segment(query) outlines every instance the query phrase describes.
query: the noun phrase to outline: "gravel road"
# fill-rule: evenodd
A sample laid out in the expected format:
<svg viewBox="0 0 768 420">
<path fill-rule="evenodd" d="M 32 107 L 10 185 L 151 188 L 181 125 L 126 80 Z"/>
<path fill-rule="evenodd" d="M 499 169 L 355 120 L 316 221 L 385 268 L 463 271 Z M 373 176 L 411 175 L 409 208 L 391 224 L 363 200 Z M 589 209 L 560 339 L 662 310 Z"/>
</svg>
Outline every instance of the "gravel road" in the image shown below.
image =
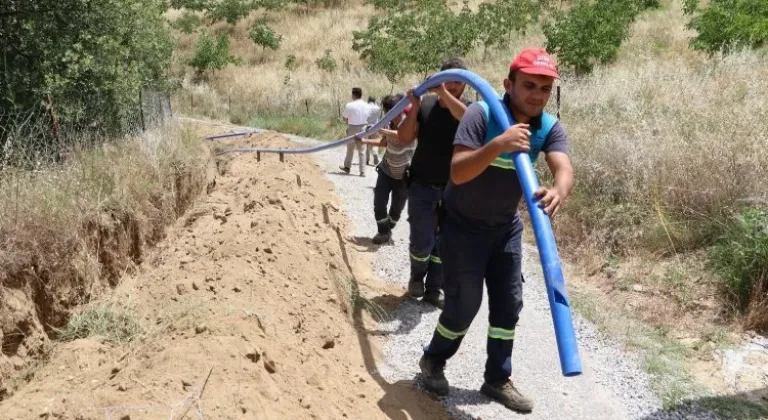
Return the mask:
<svg viewBox="0 0 768 420">
<path fill-rule="evenodd" d="M 481 418 L 485 420 L 519 418 L 536 419 L 632 419 L 645 417 L 658 408 L 658 402 L 648 389 L 648 379 L 630 356 L 624 354 L 583 319 L 575 317 L 584 375 L 568 379 L 561 375 L 557 350 L 546 292 L 535 246 L 526 246 L 523 265 L 526 281 L 524 289 L 524 306 L 518 326 L 513 357 L 513 371 L 517 386 L 536 401 L 533 414 L 519 415 L 479 394 L 486 353 L 486 334 L 488 326 L 487 295 L 458 353 L 447 363 L 446 376 L 451 386 L 451 394 L 442 400 L 452 415 L 459 419 Z M 422 349 L 430 340 L 440 312 L 416 300 L 408 300 L 398 308 L 392 321 L 380 326 L 381 330 L 391 332 L 384 350 L 385 358 L 379 372 L 389 381 L 412 380 L 419 374 L 418 362 Z M 344 158 L 344 147 L 319 153 L 318 161 L 334 183 L 356 230 L 351 234 L 360 242 L 376 234 L 376 226 L 372 211 L 373 190 L 377 178 L 373 167 L 368 167 L 366 177 L 358 177 L 357 156 L 353 160 L 352 175 L 343 174 L 338 168 Z M 408 237 L 409 227 L 405 216 L 393 231 L 393 243 L 375 248 L 373 272 L 382 280 L 406 286 L 409 274 Z"/>
<path fill-rule="evenodd" d="M 557 350 L 547 297 L 536 248 L 525 244 L 523 266 L 526 282 L 524 288 L 524 307 L 517 330 L 513 359 L 513 379 L 520 390 L 535 400 L 533 413 L 523 415 L 510 411 L 479 393 L 486 354 L 486 333 L 488 325 L 487 295 L 457 354 L 447 364 L 446 375 L 451 387 L 450 395 L 440 399 L 450 414 L 458 419 L 480 419 L 487 420 L 520 418 L 531 419 L 639 419 L 646 420 L 677 419 L 705 419 L 716 418 L 710 414 L 684 407 L 674 411 L 662 410 L 658 399 L 650 392 L 648 375 L 641 370 L 635 357 L 620 350 L 617 344 L 597 331 L 593 325 L 574 313 L 574 320 L 584 374 L 569 379 L 561 375 Z M 393 319 L 379 327 L 389 337 L 379 369 L 382 376 L 391 383 L 418 379 L 418 361 L 423 347 L 428 344 L 438 319 L 439 311 L 415 300 L 406 300 L 395 312 Z M 366 243 L 377 232 L 372 207 L 376 173 L 373 167 L 367 167 L 367 177 L 359 177 L 356 152 L 351 175 L 345 174 L 338 169 L 344 158 L 345 147 L 340 147 L 315 154 L 319 163 L 335 185 L 355 230 L 350 233 L 356 243 Z M 371 244 L 373 271 L 382 280 L 406 286 L 409 273 L 407 208 L 403 218 L 393 232 L 393 242 L 379 247 Z M 295 141 L 306 144 L 318 144 L 315 140 L 290 136 Z"/>
</svg>

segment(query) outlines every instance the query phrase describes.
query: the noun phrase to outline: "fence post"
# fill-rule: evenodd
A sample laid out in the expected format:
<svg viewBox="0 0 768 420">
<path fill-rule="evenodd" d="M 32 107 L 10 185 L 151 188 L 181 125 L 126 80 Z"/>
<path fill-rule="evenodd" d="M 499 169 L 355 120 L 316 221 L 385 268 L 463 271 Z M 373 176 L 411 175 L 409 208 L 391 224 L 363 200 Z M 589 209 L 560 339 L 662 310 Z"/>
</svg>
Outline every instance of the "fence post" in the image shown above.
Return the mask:
<svg viewBox="0 0 768 420">
<path fill-rule="evenodd" d="M 48 107 L 52 122 L 52 133 L 57 143 L 61 145 L 58 120 L 57 116 L 54 109 L 52 97 L 49 93 L 47 99 Z"/>
<path fill-rule="evenodd" d="M 162 100 L 159 93 L 155 92 L 154 97 L 155 97 L 156 107 L 157 107 L 154 113 L 159 116 L 161 126 L 164 126 L 166 122 L 165 119 L 165 114 L 163 108 Z"/>
<path fill-rule="evenodd" d="M 560 117 L 560 97 L 561 87 L 559 84 L 556 89 L 557 89 L 556 94 L 556 98 L 557 114 L 557 118 L 559 121 Z"/>
<path fill-rule="evenodd" d="M 190 92 L 191 109 L 194 109 L 194 100 L 193 93 Z"/>
<path fill-rule="evenodd" d="M 146 131 L 144 115 L 143 108 L 143 101 L 142 90 L 140 87 L 139 92 L 139 99 L 140 115 L 141 121 L 142 131 Z"/>
<path fill-rule="evenodd" d="M 307 114 L 311 113 L 310 112 L 309 107 L 309 99 L 305 99 L 305 105 Z"/>
</svg>

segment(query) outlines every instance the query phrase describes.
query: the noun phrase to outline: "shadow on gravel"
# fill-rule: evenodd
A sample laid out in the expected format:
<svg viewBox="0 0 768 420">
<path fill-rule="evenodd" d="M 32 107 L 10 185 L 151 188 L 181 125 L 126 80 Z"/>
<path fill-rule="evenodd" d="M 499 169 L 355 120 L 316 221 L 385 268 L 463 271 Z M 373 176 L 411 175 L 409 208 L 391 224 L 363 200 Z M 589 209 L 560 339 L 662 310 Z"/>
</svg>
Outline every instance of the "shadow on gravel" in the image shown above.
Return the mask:
<svg viewBox="0 0 768 420">
<path fill-rule="evenodd" d="M 390 295 L 379 296 L 369 300 L 360 295 L 359 284 L 349 260 L 345 242 L 338 227 L 334 225 L 342 256 L 350 274 L 351 300 L 353 302 L 352 317 L 358 339 L 366 370 L 384 392 L 384 396 L 378 401 L 378 407 L 392 420 L 422 420 L 443 419 L 447 418 L 445 410 L 438 401 L 434 401 L 423 394 L 415 387 L 412 381 L 400 381 L 390 384 L 379 374 L 373 347 L 369 339 L 369 333 L 366 329 L 363 318 L 363 309 L 370 310 L 373 303 L 379 307 L 391 305 L 398 297 Z M 325 223 L 330 224 L 327 208 L 324 204 L 323 208 Z"/>
<path fill-rule="evenodd" d="M 334 171 L 329 171 L 325 174 L 332 175 L 347 176 L 360 177 L 359 172 L 353 172 L 347 173 L 340 170 L 332 170 Z"/>
<path fill-rule="evenodd" d="M 704 397 L 687 401 L 670 408 L 656 411 L 642 418 L 641 420 L 691 419 L 754 420 L 768 418 L 768 387 L 762 389 L 725 396 Z"/>
<path fill-rule="evenodd" d="M 405 335 L 410 333 L 415 327 L 421 323 L 423 315 L 437 311 L 435 307 L 412 298 L 405 294 L 399 298 L 399 302 L 394 303 L 390 301 L 376 301 L 380 298 L 372 298 L 372 302 L 376 303 L 383 307 L 394 307 L 393 316 L 385 320 L 387 322 L 398 322 L 396 330 L 376 330 L 368 331 L 368 335 L 375 336 Z"/>
<path fill-rule="evenodd" d="M 354 236 L 349 238 L 349 242 L 356 246 L 359 251 L 364 252 L 374 252 L 378 250 L 381 245 L 377 245 L 372 242 L 372 238 L 360 236 Z"/>
</svg>

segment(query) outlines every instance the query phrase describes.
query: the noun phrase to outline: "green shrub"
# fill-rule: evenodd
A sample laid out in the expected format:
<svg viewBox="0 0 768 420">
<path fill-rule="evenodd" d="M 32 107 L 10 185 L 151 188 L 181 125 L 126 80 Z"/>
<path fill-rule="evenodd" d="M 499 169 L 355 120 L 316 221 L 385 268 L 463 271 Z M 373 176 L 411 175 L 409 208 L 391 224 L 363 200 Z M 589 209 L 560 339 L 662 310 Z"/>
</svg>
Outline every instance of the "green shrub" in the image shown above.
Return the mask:
<svg viewBox="0 0 768 420">
<path fill-rule="evenodd" d="M 256 45 L 260 46 L 265 50 L 268 48 L 274 50 L 278 49 L 282 40 L 282 36 L 274 32 L 271 28 L 267 26 L 264 20 L 261 19 L 254 22 L 254 23 L 249 30 L 249 35 L 251 39 Z"/>
<path fill-rule="evenodd" d="M 222 21 L 223 20 L 232 25 L 236 24 L 237 22 L 246 17 L 254 10 L 258 7 L 254 2 L 247 0 L 222 0 L 219 2 L 214 4 L 209 10 L 207 15 L 212 22 Z"/>
<path fill-rule="evenodd" d="M 318 68 L 327 72 L 331 73 L 337 68 L 337 64 L 335 60 L 331 55 L 331 50 L 329 49 L 325 51 L 324 55 L 316 60 L 315 62 Z"/>
<path fill-rule="evenodd" d="M 284 67 L 288 70 L 295 70 L 298 66 L 297 62 L 297 58 L 295 54 L 289 54 L 286 58 L 284 65 Z"/>
<path fill-rule="evenodd" d="M 230 42 L 229 38 L 227 34 L 222 34 L 217 39 L 207 32 L 203 32 L 196 45 L 196 52 L 193 58 L 188 63 L 195 68 L 198 76 L 202 76 L 207 70 L 221 70 L 229 64 L 239 64 L 240 60 L 236 57 L 229 54 Z"/>
<path fill-rule="evenodd" d="M 213 4 L 212 0 L 170 0 L 170 6 L 175 9 L 185 9 L 195 11 L 204 11 L 209 9 Z"/>
<path fill-rule="evenodd" d="M 735 217 L 731 226 L 709 253 L 710 265 L 722 279 L 727 295 L 739 310 L 744 311 L 751 305 L 762 305 L 768 303 L 768 209 L 750 209 Z"/>
<path fill-rule="evenodd" d="M 199 16 L 192 12 L 187 11 L 180 18 L 173 22 L 173 27 L 177 29 L 183 33 L 188 34 L 195 32 L 202 22 Z"/>
<path fill-rule="evenodd" d="M 698 35 L 691 40 L 692 48 L 711 53 L 722 51 L 727 52 L 735 48 L 760 48 L 768 42 L 768 0 L 712 0 L 705 8 L 699 9 L 699 0 L 687 0 L 685 4 L 685 12 L 694 15 L 687 27 L 697 31 Z"/>
</svg>

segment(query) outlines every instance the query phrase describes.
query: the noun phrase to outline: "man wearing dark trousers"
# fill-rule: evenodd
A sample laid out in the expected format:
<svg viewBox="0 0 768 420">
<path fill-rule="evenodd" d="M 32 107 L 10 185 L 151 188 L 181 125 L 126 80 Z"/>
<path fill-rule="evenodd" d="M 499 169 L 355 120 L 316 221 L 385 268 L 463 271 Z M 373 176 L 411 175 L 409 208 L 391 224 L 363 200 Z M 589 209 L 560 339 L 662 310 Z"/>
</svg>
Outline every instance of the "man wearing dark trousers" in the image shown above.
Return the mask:
<svg viewBox="0 0 768 420">
<path fill-rule="evenodd" d="M 442 265 L 437 246 L 437 222 L 439 207 L 443 197 L 443 190 L 448 182 L 454 135 L 468 103 L 461 98 L 466 84 L 459 82 L 447 82 L 430 91 L 437 95 L 427 95 L 422 98 L 415 97 L 412 89 L 407 93 L 412 106 L 405 119 L 398 129 L 398 137 L 402 143 L 407 144 L 417 140 L 417 144 L 408 175 L 408 219 L 410 227 L 410 251 L 411 273 L 408 289 L 409 294 L 439 308 L 443 308 L 442 283 Z M 467 69 L 462 61 L 454 58 L 443 63 L 440 71 L 451 69 Z"/>
<path fill-rule="evenodd" d="M 566 132 L 555 117 L 543 111 L 549 99 L 554 81 L 559 78 L 555 63 L 543 49 L 526 49 L 512 62 L 508 77 L 504 82 L 505 93 L 503 101 L 510 111 L 514 121 L 506 131 L 499 129 L 485 102 L 478 102 L 468 108 L 456 134 L 451 167 L 451 180 L 445 191 L 445 215 L 441 225 L 440 249 L 444 267 L 445 304 L 431 341 L 419 363 L 426 388 L 440 395 L 447 395 L 449 388 L 444 373 L 445 362 L 456 353 L 482 302 L 484 279 L 488 290 L 489 324 L 487 339 L 487 358 L 481 392 L 511 409 L 524 412 L 533 410 L 533 401 L 519 392 L 510 379 L 512 368 L 511 358 L 516 326 L 523 303 L 521 264 L 523 226 L 517 209 L 523 193 L 515 169 L 512 152 L 527 152 L 533 162 L 542 151 L 554 179 L 552 187 L 541 187 L 534 193 L 538 205 L 550 218 L 556 214 L 573 187 L 573 171 L 568 153 Z"/>
</svg>

